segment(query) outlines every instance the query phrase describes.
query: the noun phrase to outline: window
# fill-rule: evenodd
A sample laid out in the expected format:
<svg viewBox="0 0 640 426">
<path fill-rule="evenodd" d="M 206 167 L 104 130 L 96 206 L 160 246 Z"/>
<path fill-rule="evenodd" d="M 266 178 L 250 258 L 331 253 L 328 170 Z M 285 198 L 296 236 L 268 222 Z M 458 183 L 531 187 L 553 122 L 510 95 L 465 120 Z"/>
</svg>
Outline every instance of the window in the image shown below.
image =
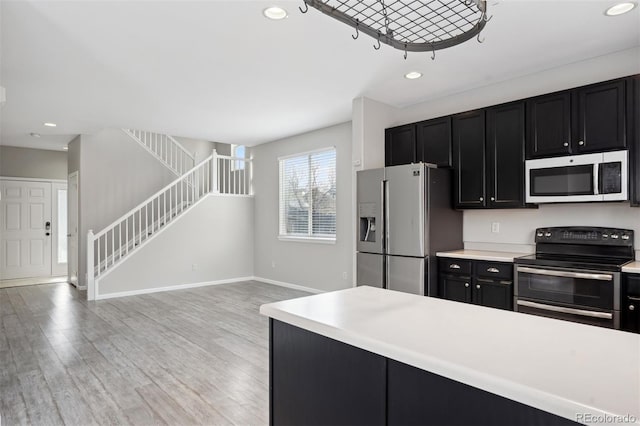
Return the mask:
<svg viewBox="0 0 640 426">
<path fill-rule="evenodd" d="M 334 147 L 304 154 L 279 158 L 279 208 L 279 231 L 280 237 L 289 238 L 300 238 L 335 241 L 336 235 L 336 152 Z"/>
<path fill-rule="evenodd" d="M 238 158 L 246 158 L 246 147 L 242 145 L 231 145 L 231 156 Z M 244 170 L 245 166 L 245 161 L 239 160 L 233 160 L 232 163 L 232 170 Z"/>
</svg>

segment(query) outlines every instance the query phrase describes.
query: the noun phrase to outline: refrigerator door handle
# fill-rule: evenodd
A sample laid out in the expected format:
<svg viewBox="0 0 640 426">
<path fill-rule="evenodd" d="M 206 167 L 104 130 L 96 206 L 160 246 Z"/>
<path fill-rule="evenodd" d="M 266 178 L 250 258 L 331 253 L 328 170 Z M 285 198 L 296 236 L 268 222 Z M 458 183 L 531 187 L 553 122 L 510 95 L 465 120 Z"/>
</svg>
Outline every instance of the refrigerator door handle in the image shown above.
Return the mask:
<svg viewBox="0 0 640 426">
<path fill-rule="evenodd" d="M 383 219 L 384 229 L 383 236 L 384 234 L 383 247 L 383 253 L 386 254 L 390 252 L 389 243 L 389 221 L 390 217 L 389 200 L 389 186 L 387 181 L 383 179 L 382 183 L 383 197 L 382 196 L 384 206 L 383 211 Z"/>
</svg>

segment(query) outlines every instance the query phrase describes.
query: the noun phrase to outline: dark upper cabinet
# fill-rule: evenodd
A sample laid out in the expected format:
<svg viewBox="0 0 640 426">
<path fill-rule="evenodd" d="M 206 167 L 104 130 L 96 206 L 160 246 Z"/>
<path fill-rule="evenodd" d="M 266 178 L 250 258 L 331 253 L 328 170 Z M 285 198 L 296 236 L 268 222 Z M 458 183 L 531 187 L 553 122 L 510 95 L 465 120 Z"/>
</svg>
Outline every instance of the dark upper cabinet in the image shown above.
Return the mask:
<svg viewBox="0 0 640 426">
<path fill-rule="evenodd" d="M 479 110 L 455 115 L 452 122 L 453 144 L 454 188 L 455 197 L 454 208 L 482 208 L 486 206 L 485 157 L 485 110 Z"/>
<path fill-rule="evenodd" d="M 385 130 L 385 166 L 390 166 L 414 163 L 416 162 L 416 127 L 414 123 L 407 125 L 391 128 Z"/>
<path fill-rule="evenodd" d="M 599 152 L 608 150 L 623 149 L 627 147 L 627 134 L 625 124 L 625 106 L 626 80 L 617 80 L 616 81 L 587 86 L 576 90 L 577 124 L 576 140 L 573 145 L 577 153 Z"/>
<path fill-rule="evenodd" d="M 567 91 L 538 97 L 527 100 L 527 126 L 528 130 L 527 147 L 527 159 L 558 155 L 563 155 L 571 153 L 571 93 Z"/>
<path fill-rule="evenodd" d="M 632 205 L 640 207 L 640 74 L 628 79 L 627 92 L 629 96 L 627 98 L 627 117 L 630 155 L 630 199 Z"/>
<path fill-rule="evenodd" d="M 524 192 L 525 120 L 525 107 L 524 102 L 516 102 L 487 109 L 487 141 L 486 154 L 487 164 L 488 206 L 496 208 L 525 207 Z"/>
<path fill-rule="evenodd" d="M 416 123 L 416 147 L 417 161 L 422 162 L 435 164 L 441 167 L 451 167 L 452 163 L 451 154 L 451 144 L 452 140 L 451 129 L 451 117 L 445 117 Z"/>
</svg>

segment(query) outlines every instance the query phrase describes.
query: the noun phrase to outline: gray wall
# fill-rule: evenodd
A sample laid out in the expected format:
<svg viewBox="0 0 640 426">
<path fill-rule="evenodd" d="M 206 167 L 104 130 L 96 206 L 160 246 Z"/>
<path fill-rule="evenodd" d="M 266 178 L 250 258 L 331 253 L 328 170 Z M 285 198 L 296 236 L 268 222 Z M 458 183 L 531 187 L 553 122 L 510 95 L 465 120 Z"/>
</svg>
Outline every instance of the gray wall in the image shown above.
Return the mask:
<svg viewBox="0 0 640 426">
<path fill-rule="evenodd" d="M 174 137 L 185 149 L 195 156 L 195 160 L 196 164 L 200 162 L 211 155 L 213 149 L 216 149 L 218 154 L 223 155 L 230 155 L 230 151 L 231 145 L 227 144 L 195 139 L 182 137 Z"/>
<path fill-rule="evenodd" d="M 68 175 L 67 172 L 67 152 L 36 149 L 5 146 L 0 146 L 0 176 L 11 177 L 54 179 L 66 180 Z"/>
<path fill-rule="evenodd" d="M 254 276 L 260 278 L 308 287 L 320 290 L 333 290 L 351 287 L 352 261 L 351 249 L 352 245 L 351 168 L 351 141 L 352 135 L 351 122 L 338 125 L 285 139 L 257 146 L 251 149 L 254 159 L 254 185 L 255 199 Z M 335 145 L 337 153 L 337 239 L 335 244 L 283 241 L 278 240 L 279 226 L 278 207 L 278 157 L 327 147 Z M 346 280 L 342 275 L 346 272 Z"/>
<path fill-rule="evenodd" d="M 174 180 L 176 176 L 141 146 L 118 129 L 107 129 L 92 135 L 82 135 L 76 152 L 75 140 L 71 143 L 70 150 L 75 161 L 75 156 L 79 155 L 80 160 L 78 169 L 80 186 L 79 202 L 80 206 L 79 219 L 79 279 L 81 287 L 86 285 L 86 234 L 91 228 L 95 234 Z"/>
<path fill-rule="evenodd" d="M 154 289 L 171 286 L 221 281 L 241 278 L 250 279 L 253 274 L 253 199 L 249 197 L 222 197 L 211 196 L 206 198 L 147 244 L 144 249 L 134 253 L 121 265 L 99 282 L 98 295 Z M 168 258 L 172 261 L 161 261 Z"/>
</svg>

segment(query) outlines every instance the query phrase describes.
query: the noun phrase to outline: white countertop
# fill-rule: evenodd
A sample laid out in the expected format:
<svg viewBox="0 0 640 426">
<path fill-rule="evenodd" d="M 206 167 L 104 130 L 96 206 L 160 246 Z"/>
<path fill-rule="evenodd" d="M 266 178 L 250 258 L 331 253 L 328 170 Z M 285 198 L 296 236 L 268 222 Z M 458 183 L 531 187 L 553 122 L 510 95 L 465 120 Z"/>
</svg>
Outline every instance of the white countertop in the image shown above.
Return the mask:
<svg viewBox="0 0 640 426">
<path fill-rule="evenodd" d="M 529 315 L 364 286 L 263 305 L 260 309 L 261 314 L 313 332 L 449 378 L 575 421 L 577 413 L 586 413 L 597 416 L 608 415 L 628 415 L 636 417 L 631 423 L 640 424 L 640 335 Z"/>
<path fill-rule="evenodd" d="M 622 267 L 622 272 L 631 273 L 640 273 L 640 260 L 638 260 L 630 263 Z"/>
<path fill-rule="evenodd" d="M 462 258 L 461 259 L 479 260 L 503 262 L 513 262 L 514 258 L 528 255 L 529 253 L 500 252 L 496 251 L 472 250 L 466 249 L 457 250 L 444 252 L 437 252 L 436 257 Z"/>
</svg>

